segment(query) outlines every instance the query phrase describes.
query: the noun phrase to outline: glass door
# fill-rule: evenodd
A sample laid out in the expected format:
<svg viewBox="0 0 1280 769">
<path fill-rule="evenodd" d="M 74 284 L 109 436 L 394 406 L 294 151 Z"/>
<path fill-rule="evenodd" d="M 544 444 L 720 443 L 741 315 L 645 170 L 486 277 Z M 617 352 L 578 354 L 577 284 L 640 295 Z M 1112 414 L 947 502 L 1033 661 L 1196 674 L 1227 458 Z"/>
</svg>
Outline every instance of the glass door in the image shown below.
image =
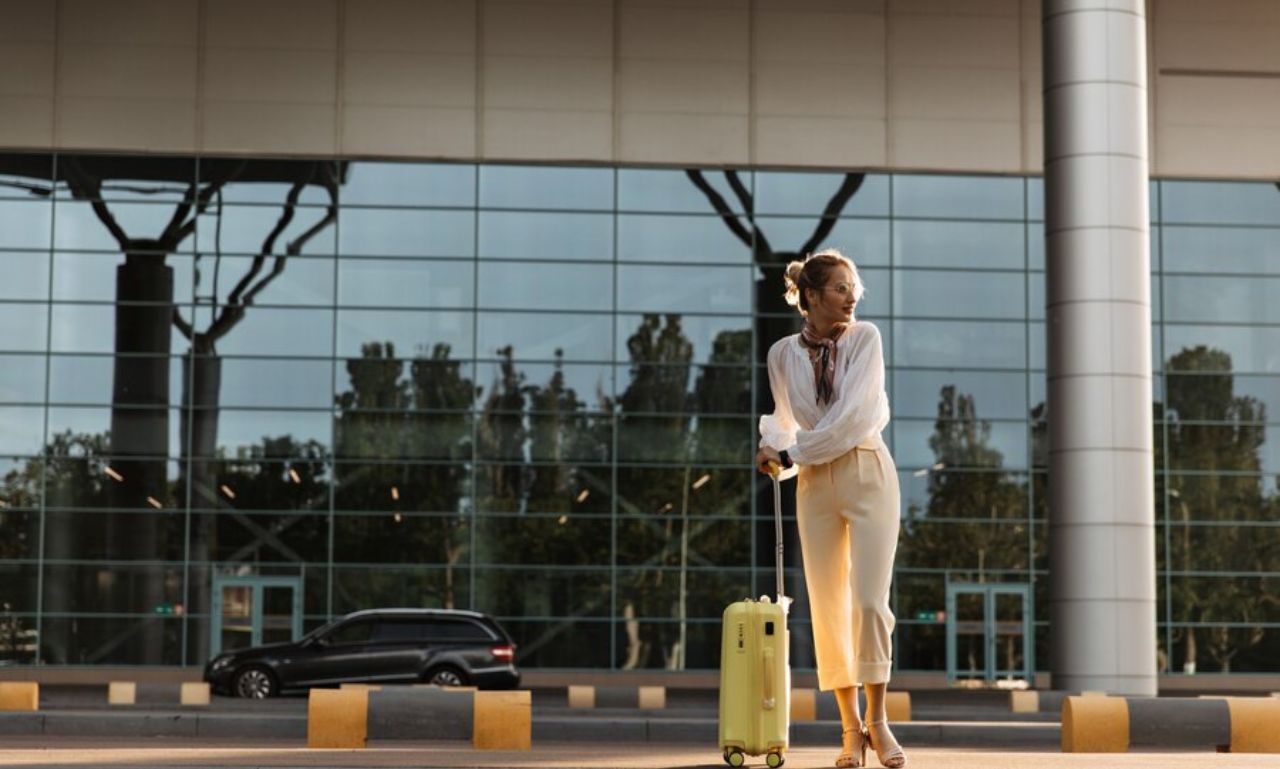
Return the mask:
<svg viewBox="0 0 1280 769">
<path fill-rule="evenodd" d="M 297 577 L 222 576 L 215 577 L 213 585 L 210 649 L 212 655 L 258 645 L 290 641 L 302 636 L 302 579 Z"/>
<path fill-rule="evenodd" d="M 1000 679 L 1007 680 L 1021 679 L 1034 684 L 1034 644 L 1030 585 L 1014 583 L 949 583 L 946 590 L 946 642 L 948 683 L 971 681 L 989 685 Z"/>
</svg>

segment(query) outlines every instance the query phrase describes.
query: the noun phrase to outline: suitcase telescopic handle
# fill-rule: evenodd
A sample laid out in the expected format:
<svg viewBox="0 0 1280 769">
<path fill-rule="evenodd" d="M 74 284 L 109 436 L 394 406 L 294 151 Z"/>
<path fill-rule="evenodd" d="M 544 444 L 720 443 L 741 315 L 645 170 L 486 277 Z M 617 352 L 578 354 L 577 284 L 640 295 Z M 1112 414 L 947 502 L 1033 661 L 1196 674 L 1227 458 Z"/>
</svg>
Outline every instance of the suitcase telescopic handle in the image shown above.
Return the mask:
<svg viewBox="0 0 1280 769">
<path fill-rule="evenodd" d="M 781 505 L 781 493 L 779 476 L 782 469 L 778 463 L 771 461 L 768 464 L 769 474 L 772 482 L 775 524 L 776 582 L 778 604 L 785 606 L 783 532 Z"/>
</svg>

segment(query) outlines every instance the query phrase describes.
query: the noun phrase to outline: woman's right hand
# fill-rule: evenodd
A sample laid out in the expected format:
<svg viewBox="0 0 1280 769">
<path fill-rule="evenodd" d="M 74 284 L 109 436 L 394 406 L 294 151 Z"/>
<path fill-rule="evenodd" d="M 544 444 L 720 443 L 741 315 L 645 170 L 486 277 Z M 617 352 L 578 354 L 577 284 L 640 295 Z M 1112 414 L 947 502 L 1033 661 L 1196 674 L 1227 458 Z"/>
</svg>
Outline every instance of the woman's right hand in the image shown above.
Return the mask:
<svg viewBox="0 0 1280 769">
<path fill-rule="evenodd" d="M 773 474 L 768 464 L 772 463 L 780 467 L 781 465 L 781 460 L 778 452 L 767 446 L 759 448 L 755 461 L 758 471 L 764 474 L 769 475 Z"/>
</svg>

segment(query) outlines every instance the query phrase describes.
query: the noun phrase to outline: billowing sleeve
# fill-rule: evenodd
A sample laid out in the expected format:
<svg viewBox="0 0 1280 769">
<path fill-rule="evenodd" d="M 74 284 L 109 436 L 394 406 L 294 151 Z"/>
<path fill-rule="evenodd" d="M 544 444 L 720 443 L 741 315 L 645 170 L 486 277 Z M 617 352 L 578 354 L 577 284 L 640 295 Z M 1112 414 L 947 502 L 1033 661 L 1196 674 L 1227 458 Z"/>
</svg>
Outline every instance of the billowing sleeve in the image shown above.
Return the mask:
<svg viewBox="0 0 1280 769">
<path fill-rule="evenodd" d="M 775 406 L 773 413 L 762 415 L 759 422 L 760 440 L 760 447 L 768 446 L 777 451 L 789 448 L 794 444 L 798 427 L 791 411 L 785 364 L 785 339 L 773 345 L 768 354 L 768 370 L 770 386 Z M 783 471 L 779 478 L 785 479 L 794 475 L 798 470 L 794 467 Z"/>
<path fill-rule="evenodd" d="M 880 431 L 888 421 L 888 401 L 884 392 L 885 374 L 880 331 L 871 323 L 859 322 L 859 335 L 849 350 L 848 370 L 842 384 L 840 396 L 812 430 L 801 430 L 796 433 L 794 447 L 788 448 L 789 456 L 797 463 L 809 465 L 827 463 L 841 456 Z"/>
</svg>

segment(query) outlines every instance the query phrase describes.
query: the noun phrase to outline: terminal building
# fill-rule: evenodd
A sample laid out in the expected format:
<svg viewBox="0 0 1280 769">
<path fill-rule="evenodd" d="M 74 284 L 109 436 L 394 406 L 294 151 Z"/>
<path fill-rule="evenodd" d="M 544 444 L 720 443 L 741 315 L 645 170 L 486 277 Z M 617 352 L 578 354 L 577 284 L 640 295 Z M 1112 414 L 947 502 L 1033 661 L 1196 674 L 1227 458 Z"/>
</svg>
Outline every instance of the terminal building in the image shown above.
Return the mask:
<svg viewBox="0 0 1280 769">
<path fill-rule="evenodd" d="M 202 665 L 213 652 L 291 638 L 349 611 L 394 605 L 472 609 L 494 615 L 515 638 L 522 670 L 714 670 L 725 603 L 773 591 L 771 486 L 752 469 L 759 416 L 772 410 L 763 351 L 800 322 L 781 297 L 785 262 L 835 246 L 856 260 L 868 292 L 857 313 L 882 331 L 893 419 L 884 434 L 900 469 L 902 530 L 893 589 L 896 670 L 985 683 L 1052 672 L 1059 687 L 1154 693 L 1155 681 L 1206 673 L 1280 674 L 1280 112 L 1280 5 L 1258 2 L 1003 0 L 111 0 L 3 0 L 0 16 L 0 665 Z M 804 600 L 791 615 L 796 670 L 813 667 Z M 789 526 L 787 592 L 804 599 L 799 544 Z"/>
</svg>

